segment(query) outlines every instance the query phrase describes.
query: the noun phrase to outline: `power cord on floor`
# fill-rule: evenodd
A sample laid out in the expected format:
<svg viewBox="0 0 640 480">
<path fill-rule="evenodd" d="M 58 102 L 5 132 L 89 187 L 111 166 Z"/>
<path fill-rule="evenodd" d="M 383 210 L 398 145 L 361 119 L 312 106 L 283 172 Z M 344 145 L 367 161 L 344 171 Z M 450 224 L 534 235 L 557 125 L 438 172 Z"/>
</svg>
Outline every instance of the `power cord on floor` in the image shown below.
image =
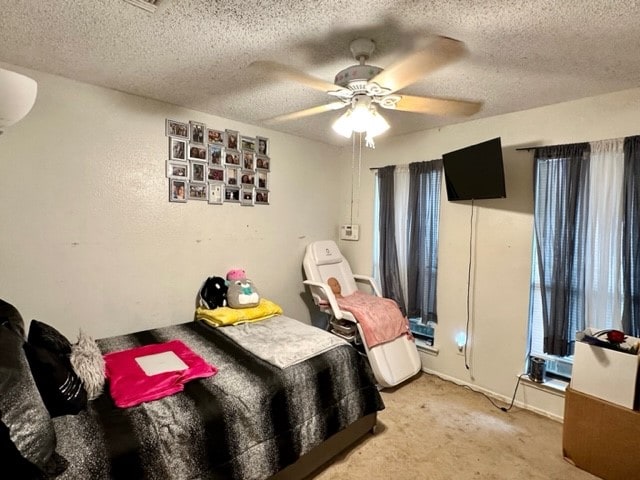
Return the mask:
<svg viewBox="0 0 640 480">
<path fill-rule="evenodd" d="M 521 378 L 527 374 L 519 374 L 516 384 L 511 401 L 508 407 L 501 406 L 495 403 L 493 399 L 489 396 L 483 392 L 474 389 L 468 385 L 460 384 L 448 379 L 442 377 L 434 373 L 429 373 L 427 374 L 432 375 L 442 380 L 453 384 L 459 386 L 463 387 L 471 391 L 482 395 L 489 400 L 492 405 L 498 409 L 506 413 L 510 411 L 514 404 L 515 399 L 516 395 L 520 382 Z"/>
<path fill-rule="evenodd" d="M 518 387 L 520 383 L 521 378 L 525 375 L 524 373 L 519 375 L 514 390 L 510 404 L 508 408 L 504 407 L 499 407 L 501 411 L 508 412 L 513 406 Z"/>
</svg>

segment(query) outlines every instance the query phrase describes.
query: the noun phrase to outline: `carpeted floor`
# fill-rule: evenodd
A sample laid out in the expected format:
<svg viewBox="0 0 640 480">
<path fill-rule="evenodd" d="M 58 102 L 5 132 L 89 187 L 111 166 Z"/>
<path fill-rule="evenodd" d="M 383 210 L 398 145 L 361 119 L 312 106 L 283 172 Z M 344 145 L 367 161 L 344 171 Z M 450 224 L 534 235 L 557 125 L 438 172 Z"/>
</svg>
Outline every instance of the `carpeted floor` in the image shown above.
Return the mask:
<svg viewBox="0 0 640 480">
<path fill-rule="evenodd" d="M 447 480 L 485 479 L 496 480 L 532 479 L 541 480 L 592 480 L 596 477 L 568 463 L 562 456 L 562 425 L 554 420 L 514 407 L 506 413 L 493 406 L 483 395 L 428 374 L 421 374 L 413 380 L 394 389 L 382 390 L 382 394 L 386 407 L 378 416 L 378 427 L 375 435 L 369 435 L 352 448 L 335 459 L 333 463 L 310 477 L 316 480 L 372 480 L 376 479 Z"/>
</svg>

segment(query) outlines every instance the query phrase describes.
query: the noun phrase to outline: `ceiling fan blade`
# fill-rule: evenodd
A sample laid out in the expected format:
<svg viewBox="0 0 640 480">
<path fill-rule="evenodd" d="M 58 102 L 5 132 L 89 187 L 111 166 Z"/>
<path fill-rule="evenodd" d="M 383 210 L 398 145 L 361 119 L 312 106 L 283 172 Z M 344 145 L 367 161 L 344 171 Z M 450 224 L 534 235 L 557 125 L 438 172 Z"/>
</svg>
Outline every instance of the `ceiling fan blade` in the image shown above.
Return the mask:
<svg viewBox="0 0 640 480">
<path fill-rule="evenodd" d="M 430 43 L 428 47 L 415 51 L 384 70 L 370 80 L 370 83 L 375 83 L 381 87 L 389 89 L 393 92 L 397 91 L 421 79 L 431 72 L 462 57 L 466 52 L 465 44 L 457 40 L 446 37 L 439 37 L 434 42 Z"/>
<path fill-rule="evenodd" d="M 264 121 L 268 124 L 297 119 L 330 111 L 341 109 L 349 105 L 349 103 L 341 102 L 331 102 L 331 103 L 318 106 L 299 111 L 270 118 Z"/>
<path fill-rule="evenodd" d="M 280 78 L 294 81 L 323 92 L 342 90 L 347 90 L 340 86 L 318 78 L 287 65 L 271 61 L 255 61 L 249 64 L 249 67 L 260 71 L 268 75 L 272 75 Z"/>
<path fill-rule="evenodd" d="M 482 108 L 482 103 L 478 102 L 430 97 L 425 97 L 405 95 L 401 95 L 400 99 L 395 105 L 395 107 L 381 104 L 384 108 L 396 109 L 396 110 L 444 116 L 469 116 L 478 112 Z"/>
</svg>

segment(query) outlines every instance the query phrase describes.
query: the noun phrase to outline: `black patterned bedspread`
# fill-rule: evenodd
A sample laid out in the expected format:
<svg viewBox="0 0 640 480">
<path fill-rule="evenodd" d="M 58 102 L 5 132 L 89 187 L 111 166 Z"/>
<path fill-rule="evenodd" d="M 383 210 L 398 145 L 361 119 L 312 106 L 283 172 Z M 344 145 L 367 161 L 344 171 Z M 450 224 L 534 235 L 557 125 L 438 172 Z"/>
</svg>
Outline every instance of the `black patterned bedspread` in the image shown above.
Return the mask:
<svg viewBox="0 0 640 480">
<path fill-rule="evenodd" d="M 116 408 L 107 392 L 89 404 L 87 411 L 54 419 L 58 442 L 57 452 L 69 461 L 70 467 L 59 479 L 236 479 L 241 480 L 266 479 L 359 418 L 384 408 L 368 363 L 352 346 L 342 345 L 296 365 L 281 370 L 246 351 L 227 336 L 200 321 L 98 340 L 102 353 L 178 339 L 220 370 L 215 376 L 188 382 L 183 392 L 127 409 Z"/>
</svg>

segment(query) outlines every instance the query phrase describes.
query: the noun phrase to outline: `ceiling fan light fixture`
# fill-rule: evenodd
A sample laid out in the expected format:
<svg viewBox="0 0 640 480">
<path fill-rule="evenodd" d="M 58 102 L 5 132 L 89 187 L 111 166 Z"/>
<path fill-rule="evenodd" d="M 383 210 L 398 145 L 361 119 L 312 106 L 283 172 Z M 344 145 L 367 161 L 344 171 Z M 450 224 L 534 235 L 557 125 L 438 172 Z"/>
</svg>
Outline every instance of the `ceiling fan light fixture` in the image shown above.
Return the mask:
<svg viewBox="0 0 640 480">
<path fill-rule="evenodd" d="M 349 109 L 343 114 L 333 123 L 332 127 L 335 132 L 342 136 L 346 138 L 350 138 L 353 132 L 351 116 L 351 110 Z"/>
<path fill-rule="evenodd" d="M 365 133 L 368 140 L 389 130 L 390 126 L 384 117 L 378 113 L 376 107 L 369 102 L 362 102 L 354 102 L 354 106 L 342 115 L 333 123 L 332 127 L 335 132 L 346 138 L 350 138 L 353 132 Z"/>
<path fill-rule="evenodd" d="M 377 136 L 385 132 L 390 128 L 389 124 L 383 116 L 378 113 L 376 108 L 373 105 L 370 110 L 370 114 L 369 123 L 367 129 L 366 129 L 368 136 L 373 137 Z"/>
<path fill-rule="evenodd" d="M 369 108 L 358 103 L 352 110 L 351 116 L 351 120 L 352 130 L 356 132 L 361 133 L 367 131 L 369 125 L 372 121 L 372 116 L 371 112 Z"/>
</svg>

